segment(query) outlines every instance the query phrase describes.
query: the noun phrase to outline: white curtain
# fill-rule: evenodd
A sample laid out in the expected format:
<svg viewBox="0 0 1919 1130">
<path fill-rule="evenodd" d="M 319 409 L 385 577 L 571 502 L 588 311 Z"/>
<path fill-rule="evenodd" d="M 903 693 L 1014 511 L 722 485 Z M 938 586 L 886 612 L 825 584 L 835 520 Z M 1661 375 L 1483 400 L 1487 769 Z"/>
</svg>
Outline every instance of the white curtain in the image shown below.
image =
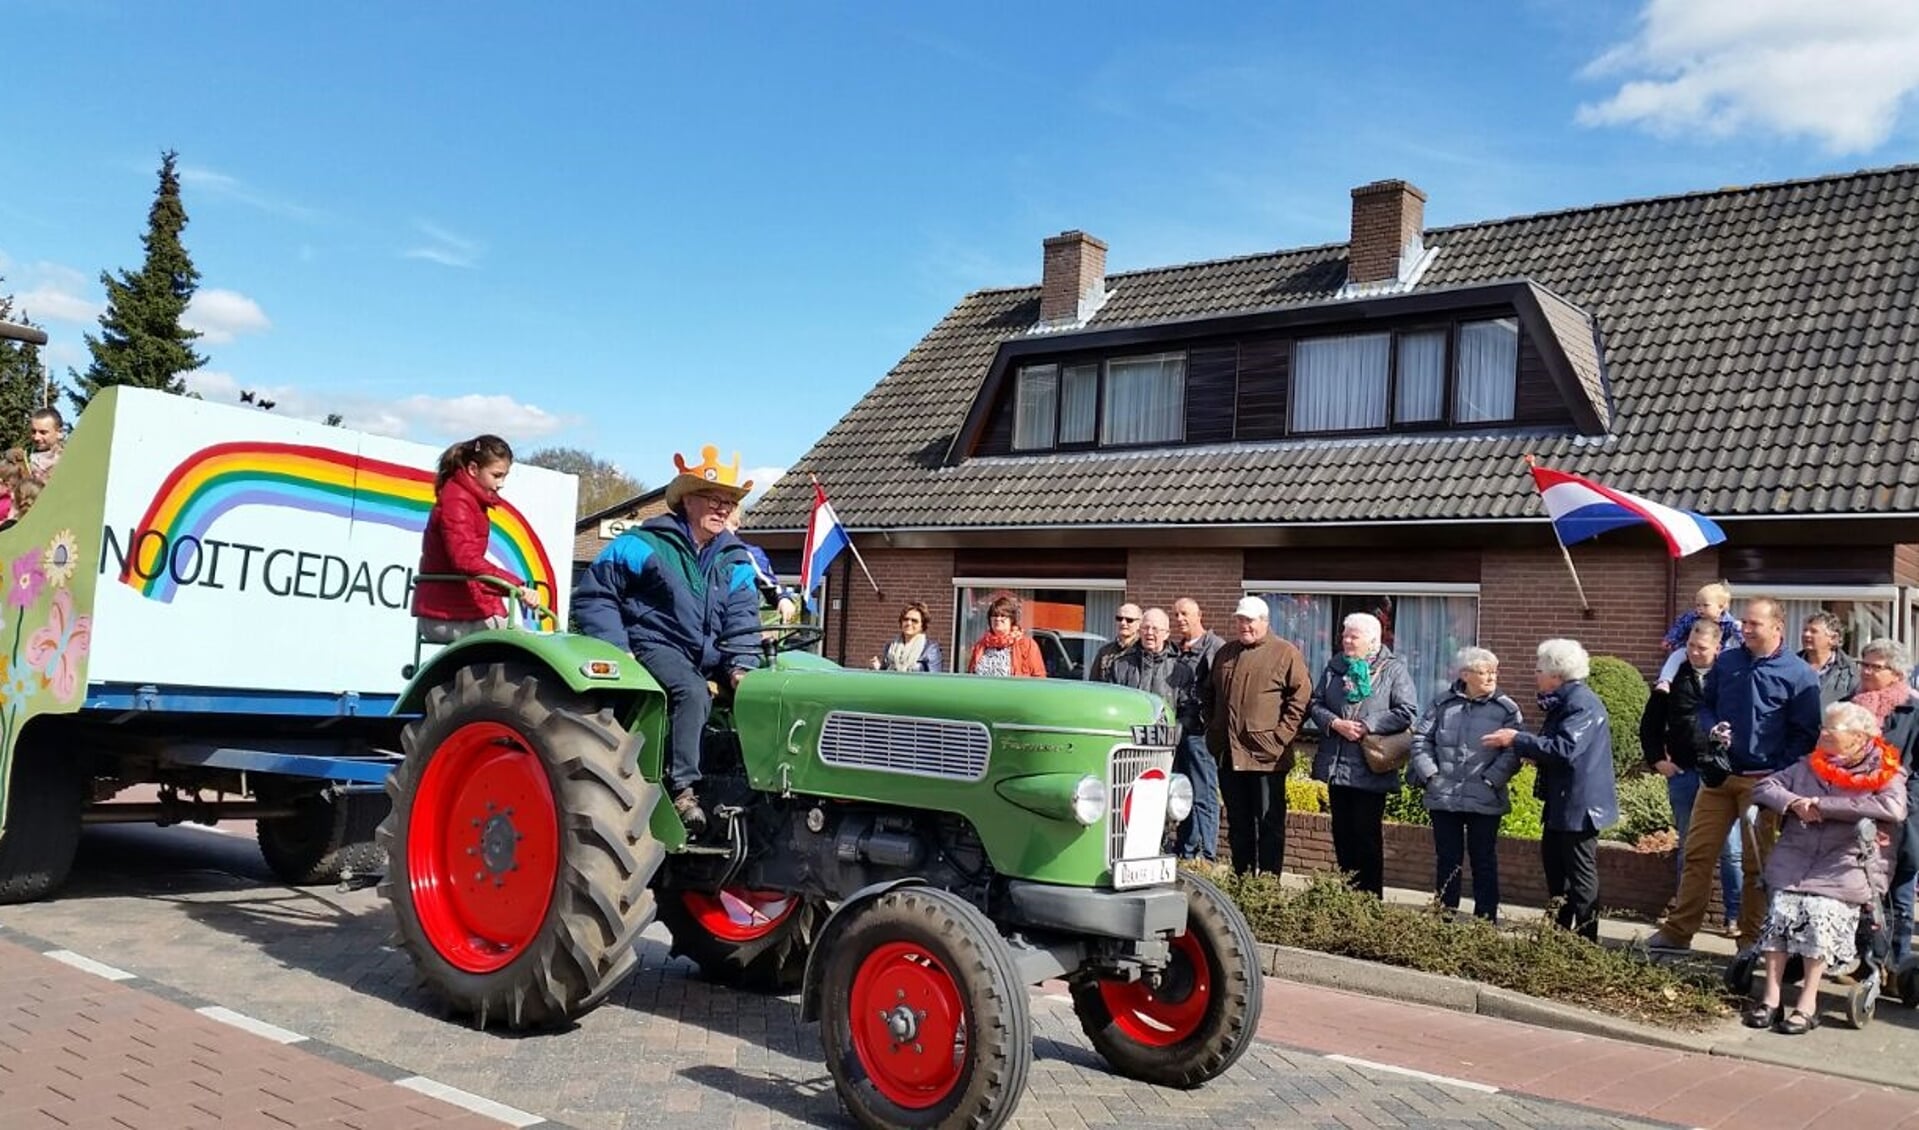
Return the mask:
<svg viewBox="0 0 1919 1130">
<path fill-rule="evenodd" d="M 1184 355 L 1176 353 L 1117 359 L 1107 362 L 1101 444 L 1112 445 L 1176 442 L 1183 438 Z"/>
<path fill-rule="evenodd" d="M 1321 432 L 1385 427 L 1387 420 L 1388 365 L 1392 338 L 1390 334 L 1366 334 L 1305 339 L 1297 342 L 1294 364 L 1292 426 L 1295 432 Z"/>
<path fill-rule="evenodd" d="M 1503 421 L 1512 419 L 1514 414 L 1518 341 L 1518 326 L 1514 318 L 1460 324 L 1459 333 L 1458 378 L 1454 419 L 1458 422 Z"/>
<path fill-rule="evenodd" d="M 1395 419 L 1400 422 L 1428 422 L 1443 419 L 1444 410 L 1445 374 L 1444 368 L 1446 339 L 1444 330 L 1401 334 L 1397 339 L 1397 377 Z"/>
<path fill-rule="evenodd" d="M 1053 447 L 1057 404 L 1057 365 L 1028 366 L 1020 370 L 1017 394 L 1013 447 L 1017 450 Z"/>
<path fill-rule="evenodd" d="M 1453 681 L 1452 660 L 1459 648 L 1477 643 L 1477 597 L 1465 595 L 1390 596 L 1295 593 L 1259 593 L 1269 608 L 1272 632 L 1298 645 L 1316 680 L 1336 650 L 1343 615 L 1353 611 L 1372 611 L 1381 618 L 1388 646 L 1409 666 L 1422 711 Z"/>
<path fill-rule="evenodd" d="M 1098 378 L 1098 365 L 1068 366 L 1064 371 L 1060 399 L 1060 440 L 1061 444 L 1092 443 L 1095 437 Z"/>
</svg>

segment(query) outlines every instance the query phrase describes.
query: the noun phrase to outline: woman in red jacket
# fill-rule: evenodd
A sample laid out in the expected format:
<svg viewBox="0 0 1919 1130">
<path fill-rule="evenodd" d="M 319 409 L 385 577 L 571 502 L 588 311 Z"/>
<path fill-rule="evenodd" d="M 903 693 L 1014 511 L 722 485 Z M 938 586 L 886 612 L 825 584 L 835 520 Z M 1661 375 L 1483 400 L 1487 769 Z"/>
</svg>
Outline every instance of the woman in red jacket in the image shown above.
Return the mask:
<svg viewBox="0 0 1919 1130">
<path fill-rule="evenodd" d="M 482 435 L 448 448 L 441 458 L 435 485 L 436 499 L 424 531 L 419 573 L 493 577 L 523 588 L 525 581 L 491 563 L 485 555 L 491 529 L 487 511 L 499 502 L 499 492 L 511 469 L 514 455 L 505 440 L 493 435 Z M 508 625 L 506 602 L 498 590 L 478 582 L 418 581 L 412 605 L 424 640 L 448 644 L 472 632 Z"/>
<path fill-rule="evenodd" d="M 1018 601 L 1003 595 L 992 602 L 988 610 L 988 632 L 974 644 L 967 670 L 971 674 L 1006 677 L 1046 677 L 1042 655 L 1034 641 L 1019 630 L 1020 608 Z"/>
</svg>

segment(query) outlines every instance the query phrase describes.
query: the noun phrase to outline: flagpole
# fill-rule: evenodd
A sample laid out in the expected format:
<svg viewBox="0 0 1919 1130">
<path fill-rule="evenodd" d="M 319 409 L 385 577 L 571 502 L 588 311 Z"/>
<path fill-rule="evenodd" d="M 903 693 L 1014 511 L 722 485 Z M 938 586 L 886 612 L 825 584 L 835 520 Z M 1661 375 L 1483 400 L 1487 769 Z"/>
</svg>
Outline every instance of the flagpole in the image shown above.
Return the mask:
<svg viewBox="0 0 1919 1130">
<path fill-rule="evenodd" d="M 1556 543 L 1559 548 L 1574 585 L 1581 607 L 1583 616 L 1590 619 L 1594 616 L 1569 551 L 1559 533 L 1558 527 L 1548 514 L 1548 523 L 1554 534 Z M 1537 465 L 1536 456 L 1527 453 L 1524 458 L 1529 471 Z"/>
<path fill-rule="evenodd" d="M 862 571 L 876 595 L 884 595 L 859 552 L 849 532 L 846 538 L 846 544 L 854 559 L 859 564 Z M 810 483 L 817 488 L 821 486 L 816 475 L 809 474 Z"/>
</svg>

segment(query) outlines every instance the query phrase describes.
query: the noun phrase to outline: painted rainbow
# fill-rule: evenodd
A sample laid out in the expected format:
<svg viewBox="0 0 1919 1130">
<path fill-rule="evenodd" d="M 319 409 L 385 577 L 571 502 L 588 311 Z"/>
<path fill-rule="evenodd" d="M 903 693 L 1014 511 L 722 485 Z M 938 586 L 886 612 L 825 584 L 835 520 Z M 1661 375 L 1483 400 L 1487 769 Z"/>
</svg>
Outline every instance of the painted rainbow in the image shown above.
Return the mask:
<svg viewBox="0 0 1919 1130">
<path fill-rule="evenodd" d="M 244 505 L 281 507 L 385 525 L 417 533 L 423 531 L 434 500 L 434 472 L 311 445 L 243 442 L 211 445 L 182 460 L 159 486 L 137 529 L 159 531 L 166 539 L 135 538 L 137 549 L 119 578 L 148 598 L 169 603 L 178 587 L 170 571 L 155 559 L 183 536 L 203 541 L 220 517 Z M 554 592 L 552 567 L 548 554 L 526 518 L 509 502 L 494 507 L 487 556 L 547 594 Z"/>
</svg>

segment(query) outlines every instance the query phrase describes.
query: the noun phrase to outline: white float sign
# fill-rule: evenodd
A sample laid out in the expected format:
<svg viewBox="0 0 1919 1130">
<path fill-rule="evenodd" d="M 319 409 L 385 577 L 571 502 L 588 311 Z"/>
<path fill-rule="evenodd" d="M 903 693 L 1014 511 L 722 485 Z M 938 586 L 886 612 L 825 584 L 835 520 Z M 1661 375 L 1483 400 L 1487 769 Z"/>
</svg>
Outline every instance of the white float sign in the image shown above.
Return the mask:
<svg viewBox="0 0 1919 1130">
<path fill-rule="evenodd" d="M 440 449 L 161 393 L 123 390 L 119 398 L 107 482 L 88 679 L 89 683 L 287 692 L 393 694 L 405 686 L 402 670 L 414 657 L 415 623 L 409 608 Z M 489 559 L 539 588 L 551 606 L 563 611 L 567 596 L 577 480 L 572 476 L 517 463 L 502 493 L 506 504 L 494 509 Z"/>
</svg>

